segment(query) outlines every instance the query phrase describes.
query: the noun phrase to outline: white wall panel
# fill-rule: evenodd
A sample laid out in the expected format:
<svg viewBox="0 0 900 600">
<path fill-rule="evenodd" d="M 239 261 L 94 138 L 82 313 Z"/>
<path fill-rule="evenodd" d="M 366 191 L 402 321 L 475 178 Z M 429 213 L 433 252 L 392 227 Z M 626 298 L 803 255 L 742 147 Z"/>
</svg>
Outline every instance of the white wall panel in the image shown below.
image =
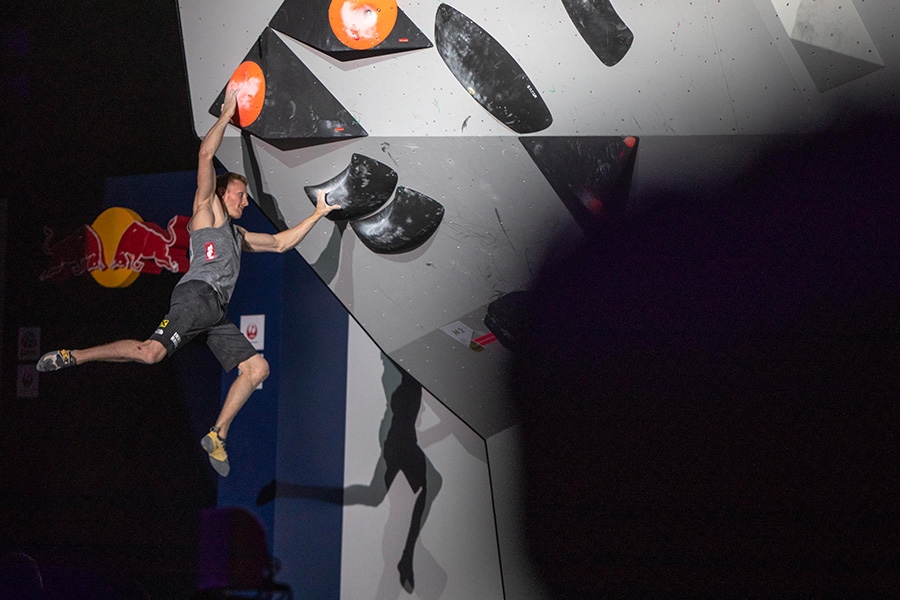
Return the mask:
<svg viewBox="0 0 900 600">
<path fill-rule="evenodd" d="M 555 118 L 546 135 L 711 135 L 741 133 L 756 134 L 802 131 L 830 119 L 847 101 L 859 97 L 874 98 L 873 89 L 892 95 L 897 79 L 897 42 L 885 25 L 899 16 L 889 1 L 858 3 L 864 23 L 885 62 L 885 68 L 826 94 L 819 94 L 795 53 L 770 0 L 720 3 L 685 0 L 614 2 L 616 10 L 635 35 L 633 46 L 620 63 L 610 69 L 596 59 L 559 2 L 535 2 L 463 0 L 449 3 L 479 24 L 508 50 L 536 85 Z M 508 136 L 509 130 L 482 110 L 450 73 L 435 48 L 346 62 L 342 62 L 282 35 L 286 43 L 371 134 L 377 136 Z M 281 3 L 269 0 L 249 4 L 236 0 L 180 3 L 196 130 L 200 136 L 213 124 L 208 108 Z M 436 2 L 400 2 L 400 7 L 433 42 Z"/>
<path fill-rule="evenodd" d="M 396 370 L 360 328 L 351 322 L 348 350 L 348 394 L 345 452 L 345 495 L 341 597 L 346 599 L 371 598 L 382 600 L 403 596 L 397 565 L 404 549 L 416 497 L 402 471 L 387 490 L 383 480 L 385 465 L 381 447 L 391 425 L 390 395 L 401 382 Z M 498 547 L 484 441 L 425 390 L 421 390 L 421 407 L 416 425 L 417 444 L 427 456 L 427 493 L 431 495 L 414 553 L 415 595 L 422 598 L 503 598 Z"/>
</svg>

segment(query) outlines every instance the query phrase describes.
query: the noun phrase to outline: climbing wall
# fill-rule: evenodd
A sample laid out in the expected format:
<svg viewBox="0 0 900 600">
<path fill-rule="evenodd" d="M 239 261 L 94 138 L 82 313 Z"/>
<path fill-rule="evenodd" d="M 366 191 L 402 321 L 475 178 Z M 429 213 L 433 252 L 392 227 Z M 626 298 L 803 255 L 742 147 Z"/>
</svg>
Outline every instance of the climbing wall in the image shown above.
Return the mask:
<svg viewBox="0 0 900 600">
<path fill-rule="evenodd" d="M 236 124 L 229 129 L 217 157 L 224 168 L 248 175 L 253 198 L 278 229 L 293 226 L 311 213 L 317 188 L 343 207 L 318 224 L 297 250 L 381 352 L 427 391 L 428 396 L 505 457 L 514 446 L 516 420 L 505 395 L 505 368 L 519 331 L 514 293 L 526 288 L 554 241 L 593 234 L 631 212 L 644 210 L 646 199 L 660 188 L 680 191 L 714 186 L 753 163 L 772 138 L 815 130 L 856 108 L 896 112 L 900 51 L 893 29 L 900 10 L 889 0 L 859 2 L 756 0 L 744 3 L 682 0 L 521 2 L 512 0 L 400 1 L 197 0 L 179 3 L 195 130 L 202 137 L 215 120 L 227 86 L 236 84 L 243 93 Z M 507 524 L 511 507 L 495 497 L 495 518 Z M 516 536 L 508 527 L 498 526 L 499 545 Z M 515 461 L 510 458 L 493 471 L 499 481 Z"/>
</svg>

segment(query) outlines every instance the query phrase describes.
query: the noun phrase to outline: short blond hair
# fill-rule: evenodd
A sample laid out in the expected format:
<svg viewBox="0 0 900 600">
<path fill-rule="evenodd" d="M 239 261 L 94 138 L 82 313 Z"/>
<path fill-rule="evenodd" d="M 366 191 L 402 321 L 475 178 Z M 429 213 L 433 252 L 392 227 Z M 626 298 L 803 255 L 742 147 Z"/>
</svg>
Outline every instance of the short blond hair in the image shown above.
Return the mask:
<svg viewBox="0 0 900 600">
<path fill-rule="evenodd" d="M 223 194 L 218 191 L 221 190 L 226 190 L 229 184 L 233 181 L 241 181 L 246 187 L 248 183 L 247 178 L 243 175 L 231 172 L 227 172 L 216 177 L 216 194 L 221 198 Z"/>
</svg>

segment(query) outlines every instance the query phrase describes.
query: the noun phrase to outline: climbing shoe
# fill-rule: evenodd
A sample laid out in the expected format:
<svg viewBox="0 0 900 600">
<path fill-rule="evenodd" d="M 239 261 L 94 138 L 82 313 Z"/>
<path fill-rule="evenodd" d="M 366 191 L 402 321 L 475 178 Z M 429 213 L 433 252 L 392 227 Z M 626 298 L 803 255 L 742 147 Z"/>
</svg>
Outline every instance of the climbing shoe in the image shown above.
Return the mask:
<svg viewBox="0 0 900 600">
<path fill-rule="evenodd" d="M 202 448 L 208 453 L 210 463 L 214 469 L 219 475 L 224 477 L 228 475 L 230 471 L 230 466 L 225 448 L 225 439 L 218 437 L 218 428 L 213 427 L 210 431 L 201 441 Z"/>
<path fill-rule="evenodd" d="M 68 367 L 76 366 L 76 360 L 70 351 L 64 349 L 45 353 L 40 359 L 37 364 L 37 371 L 44 372 L 53 371 Z"/>
</svg>

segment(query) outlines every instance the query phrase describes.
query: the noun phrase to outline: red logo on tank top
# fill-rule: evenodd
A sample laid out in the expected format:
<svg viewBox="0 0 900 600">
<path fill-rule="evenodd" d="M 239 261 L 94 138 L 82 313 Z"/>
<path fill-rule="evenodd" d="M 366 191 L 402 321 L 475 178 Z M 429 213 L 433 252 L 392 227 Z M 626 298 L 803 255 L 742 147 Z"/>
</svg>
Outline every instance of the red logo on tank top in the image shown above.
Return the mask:
<svg viewBox="0 0 900 600">
<path fill-rule="evenodd" d="M 206 252 L 206 261 L 208 262 L 216 258 L 215 243 L 213 242 L 208 242 L 205 244 Z"/>
</svg>

